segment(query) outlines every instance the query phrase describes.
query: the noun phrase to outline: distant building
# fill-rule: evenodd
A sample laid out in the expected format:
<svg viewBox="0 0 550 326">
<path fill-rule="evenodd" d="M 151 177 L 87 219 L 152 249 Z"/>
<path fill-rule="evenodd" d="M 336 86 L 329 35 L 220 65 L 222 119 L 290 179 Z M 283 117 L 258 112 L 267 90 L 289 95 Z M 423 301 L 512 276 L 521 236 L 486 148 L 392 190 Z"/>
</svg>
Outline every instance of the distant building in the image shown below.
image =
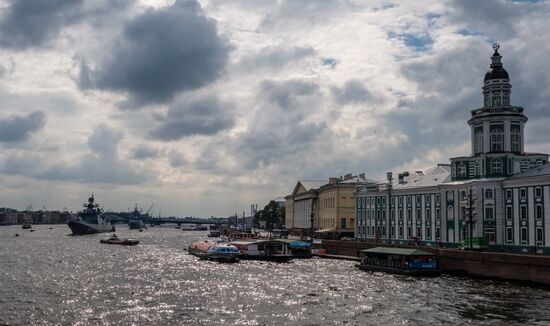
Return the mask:
<svg viewBox="0 0 550 326">
<path fill-rule="evenodd" d="M 348 235 L 353 236 L 355 229 L 355 207 L 354 194 L 355 190 L 358 185 L 372 184 L 377 183 L 373 180 L 366 179 L 364 173 L 357 176 L 353 176 L 349 174 L 339 178 L 331 178 L 327 181 L 299 181 L 291 194 L 285 197 L 286 201 L 286 226 L 293 234 L 308 234 L 311 228 L 312 212 L 313 210 L 313 227 L 314 231 L 324 237 L 331 238 L 337 238 Z"/>
<path fill-rule="evenodd" d="M 524 129 L 527 119 L 522 107 L 512 106 L 510 101 L 511 87 L 508 74 L 502 65 L 496 45 L 489 71 L 485 75 L 483 88 L 483 107 L 471 111 L 471 117 L 468 123 L 471 129 L 471 144 L 472 154 L 468 156 L 451 158 L 451 165 L 441 165 L 425 171 L 399 173 L 397 184 L 388 182 L 371 187 L 359 187 L 356 193 L 356 237 L 361 240 L 400 243 L 415 242 L 430 245 L 489 247 L 496 249 L 525 252 L 537 250 L 550 253 L 550 166 L 548 162 L 548 154 L 524 152 Z"/>
</svg>

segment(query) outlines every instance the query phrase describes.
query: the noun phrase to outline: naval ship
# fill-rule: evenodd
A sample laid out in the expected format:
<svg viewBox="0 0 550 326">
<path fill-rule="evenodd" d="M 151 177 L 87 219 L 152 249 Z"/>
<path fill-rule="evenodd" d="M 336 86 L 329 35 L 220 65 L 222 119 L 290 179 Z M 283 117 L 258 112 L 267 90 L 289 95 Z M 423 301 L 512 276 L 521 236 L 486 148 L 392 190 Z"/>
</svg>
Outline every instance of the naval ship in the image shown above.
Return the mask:
<svg viewBox="0 0 550 326">
<path fill-rule="evenodd" d="M 94 196 L 93 195 L 88 199 L 88 203 L 83 205 L 85 209 L 83 211 L 79 212 L 77 218 L 68 222 L 68 225 L 74 235 L 82 235 L 109 232 L 114 232 L 115 228 L 107 218 L 103 212 L 99 207 L 99 205 L 94 203 Z"/>
<path fill-rule="evenodd" d="M 128 222 L 129 229 L 142 229 L 147 228 L 145 224 L 141 218 L 141 214 L 136 204 L 133 213 L 132 211 L 132 215 L 129 219 L 129 224 Z"/>
</svg>

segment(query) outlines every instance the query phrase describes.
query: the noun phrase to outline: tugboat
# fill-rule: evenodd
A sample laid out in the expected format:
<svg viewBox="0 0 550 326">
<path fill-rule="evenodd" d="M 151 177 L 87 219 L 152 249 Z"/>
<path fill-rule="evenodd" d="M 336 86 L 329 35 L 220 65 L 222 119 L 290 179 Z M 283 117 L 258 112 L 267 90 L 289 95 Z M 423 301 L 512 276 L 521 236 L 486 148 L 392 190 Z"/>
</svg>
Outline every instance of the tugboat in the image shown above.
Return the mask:
<svg viewBox="0 0 550 326">
<path fill-rule="evenodd" d="M 68 225 L 74 235 L 83 235 L 110 232 L 114 232 L 115 228 L 107 218 L 103 212 L 99 207 L 99 205 L 94 203 L 94 194 L 88 199 L 88 203 L 83 205 L 85 209 L 83 211 L 79 212 L 77 218 L 68 222 Z"/>
<path fill-rule="evenodd" d="M 120 238 L 115 234 L 114 234 L 108 239 L 102 239 L 101 238 L 100 243 L 109 244 L 128 245 L 135 245 L 139 244 L 139 240 L 130 238 Z"/>
<path fill-rule="evenodd" d="M 143 230 L 143 228 L 147 228 L 145 224 L 142 220 L 140 210 L 139 212 L 138 208 L 136 203 L 133 213 L 129 220 L 128 225 L 129 229 L 138 229 Z"/>
</svg>

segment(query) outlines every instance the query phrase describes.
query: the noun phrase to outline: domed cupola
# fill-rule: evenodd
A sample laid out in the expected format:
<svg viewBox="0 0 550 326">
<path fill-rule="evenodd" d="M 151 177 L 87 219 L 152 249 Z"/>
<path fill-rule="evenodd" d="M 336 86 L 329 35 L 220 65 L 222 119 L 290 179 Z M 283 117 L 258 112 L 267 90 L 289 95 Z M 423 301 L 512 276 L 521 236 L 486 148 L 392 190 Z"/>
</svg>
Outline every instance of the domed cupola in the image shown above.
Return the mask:
<svg viewBox="0 0 550 326">
<path fill-rule="evenodd" d="M 484 81 L 487 81 L 493 79 L 509 79 L 509 76 L 507 72 L 503 67 L 501 61 L 501 56 L 498 52 L 499 47 L 500 47 L 498 43 L 493 44 L 494 53 L 491 58 L 492 62 L 490 66 L 490 69 L 486 72 L 485 76 Z"/>
</svg>

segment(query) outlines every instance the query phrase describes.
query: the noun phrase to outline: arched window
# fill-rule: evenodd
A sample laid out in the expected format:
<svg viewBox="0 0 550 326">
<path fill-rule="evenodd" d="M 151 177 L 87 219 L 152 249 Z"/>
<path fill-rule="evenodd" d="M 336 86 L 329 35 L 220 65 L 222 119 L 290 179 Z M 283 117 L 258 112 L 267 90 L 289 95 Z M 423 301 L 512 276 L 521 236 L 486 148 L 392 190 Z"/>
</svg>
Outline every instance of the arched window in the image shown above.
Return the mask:
<svg viewBox="0 0 550 326">
<path fill-rule="evenodd" d="M 483 152 L 483 132 L 480 130 L 476 131 L 475 130 L 474 139 L 474 154 L 481 153 Z"/>
<path fill-rule="evenodd" d="M 503 105 L 510 105 L 510 93 L 508 91 L 504 91 L 503 94 Z"/>
<path fill-rule="evenodd" d="M 462 162 L 458 164 L 458 176 L 461 177 L 465 177 L 467 176 L 467 172 L 466 165 Z"/>
<path fill-rule="evenodd" d="M 491 147 L 491 151 L 494 152 L 502 152 L 503 150 L 503 133 L 502 129 L 498 128 L 495 128 L 490 131 Z"/>
<path fill-rule="evenodd" d="M 513 128 L 511 131 L 511 151 L 517 153 L 521 152 L 521 143 L 520 130 L 516 128 Z"/>
<path fill-rule="evenodd" d="M 493 92 L 492 95 L 492 106 L 496 106 L 500 105 L 501 101 L 500 100 L 500 93 L 498 92 Z"/>
<path fill-rule="evenodd" d="M 502 160 L 500 159 L 493 159 L 491 162 L 491 174 L 496 175 L 501 174 L 503 173 L 502 166 Z"/>
</svg>

